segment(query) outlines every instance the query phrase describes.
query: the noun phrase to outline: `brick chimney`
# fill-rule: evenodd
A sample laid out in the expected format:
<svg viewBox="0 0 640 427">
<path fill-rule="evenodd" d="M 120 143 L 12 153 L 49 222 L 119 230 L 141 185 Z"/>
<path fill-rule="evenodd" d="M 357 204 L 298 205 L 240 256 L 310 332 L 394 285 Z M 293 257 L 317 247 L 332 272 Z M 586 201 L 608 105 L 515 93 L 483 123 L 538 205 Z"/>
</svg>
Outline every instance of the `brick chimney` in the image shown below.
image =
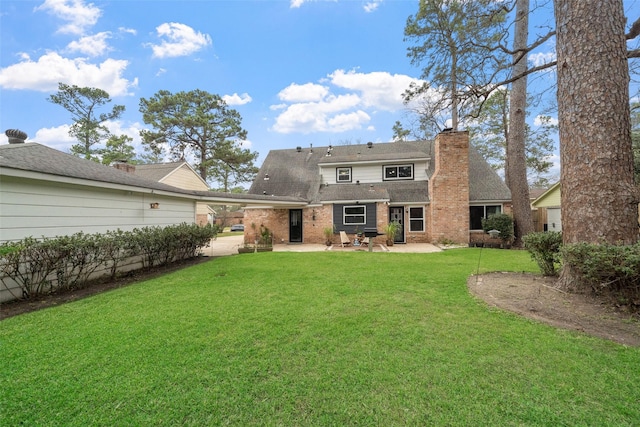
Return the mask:
<svg viewBox="0 0 640 427">
<path fill-rule="evenodd" d="M 469 131 L 444 131 L 436 136 L 435 143 L 435 161 L 434 172 L 429 182 L 430 207 L 429 207 L 431 216 L 430 227 L 432 241 L 437 242 L 445 239 L 460 243 L 469 244 Z"/>
<path fill-rule="evenodd" d="M 114 168 L 130 174 L 135 174 L 135 172 L 136 168 L 134 164 L 129 164 L 126 160 L 122 160 L 114 163 L 113 166 Z"/>
<path fill-rule="evenodd" d="M 8 139 L 9 144 L 20 144 L 25 143 L 25 142 L 27 138 L 27 134 L 24 132 L 20 130 L 16 129 L 9 129 L 5 131 L 5 135 L 9 138 Z"/>
</svg>

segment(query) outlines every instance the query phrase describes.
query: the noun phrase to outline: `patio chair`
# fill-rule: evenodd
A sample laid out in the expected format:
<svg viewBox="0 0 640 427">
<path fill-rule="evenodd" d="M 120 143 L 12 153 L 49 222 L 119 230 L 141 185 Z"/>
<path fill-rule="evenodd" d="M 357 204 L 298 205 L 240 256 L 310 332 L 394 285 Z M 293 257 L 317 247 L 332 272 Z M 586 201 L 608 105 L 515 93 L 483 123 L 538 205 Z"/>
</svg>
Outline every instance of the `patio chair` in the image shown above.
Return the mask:
<svg viewBox="0 0 640 427">
<path fill-rule="evenodd" d="M 346 245 L 351 245 L 351 242 L 347 235 L 345 231 L 340 231 L 341 246 L 343 247 Z"/>
</svg>

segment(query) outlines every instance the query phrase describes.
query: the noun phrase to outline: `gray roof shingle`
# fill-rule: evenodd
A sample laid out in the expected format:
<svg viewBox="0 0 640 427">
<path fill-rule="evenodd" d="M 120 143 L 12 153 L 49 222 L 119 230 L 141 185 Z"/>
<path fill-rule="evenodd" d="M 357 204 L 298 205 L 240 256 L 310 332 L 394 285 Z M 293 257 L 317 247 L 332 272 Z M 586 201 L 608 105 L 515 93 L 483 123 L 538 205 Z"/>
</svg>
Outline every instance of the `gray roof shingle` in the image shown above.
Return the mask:
<svg viewBox="0 0 640 427">
<path fill-rule="evenodd" d="M 409 142 L 375 143 L 370 148 L 365 144 L 348 145 L 331 147 L 331 156 L 327 156 L 329 147 L 304 148 L 299 152 L 295 149 L 273 150 L 269 152 L 248 194 L 260 194 L 301 197 L 313 202 L 348 200 L 389 200 L 393 203 L 429 202 L 428 188 L 425 182 L 415 181 L 382 182 L 373 184 L 376 197 L 367 197 L 373 195 L 368 184 L 341 184 L 322 186 L 319 171 L 320 165 L 333 163 L 354 164 L 360 162 L 383 161 L 387 160 L 392 162 L 422 159 L 430 159 L 429 172 L 434 171 L 434 141 L 424 140 Z M 475 148 L 471 146 L 469 152 L 470 201 L 475 202 L 487 200 L 498 201 L 506 201 L 511 199 L 510 192 L 498 174 L 492 169 Z"/>
</svg>

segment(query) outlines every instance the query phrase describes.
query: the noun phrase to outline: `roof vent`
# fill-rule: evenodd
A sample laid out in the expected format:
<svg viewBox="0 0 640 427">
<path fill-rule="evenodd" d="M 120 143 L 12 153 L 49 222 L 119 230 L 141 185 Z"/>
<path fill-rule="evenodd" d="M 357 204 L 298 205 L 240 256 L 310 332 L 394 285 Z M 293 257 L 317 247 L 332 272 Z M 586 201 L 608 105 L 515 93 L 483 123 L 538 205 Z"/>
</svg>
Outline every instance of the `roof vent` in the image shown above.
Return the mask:
<svg viewBox="0 0 640 427">
<path fill-rule="evenodd" d="M 369 142 L 367 142 L 367 146 L 370 150 L 372 148 L 373 144 L 371 141 Z"/>
<path fill-rule="evenodd" d="M 297 146 L 296 149 L 296 150 L 299 154 L 302 150 L 302 147 L 301 146 Z"/>
<path fill-rule="evenodd" d="M 9 144 L 20 144 L 25 143 L 25 142 L 27 138 L 27 134 L 24 132 L 20 130 L 16 129 L 9 129 L 5 131 L 5 135 L 9 138 L 8 139 Z"/>
</svg>

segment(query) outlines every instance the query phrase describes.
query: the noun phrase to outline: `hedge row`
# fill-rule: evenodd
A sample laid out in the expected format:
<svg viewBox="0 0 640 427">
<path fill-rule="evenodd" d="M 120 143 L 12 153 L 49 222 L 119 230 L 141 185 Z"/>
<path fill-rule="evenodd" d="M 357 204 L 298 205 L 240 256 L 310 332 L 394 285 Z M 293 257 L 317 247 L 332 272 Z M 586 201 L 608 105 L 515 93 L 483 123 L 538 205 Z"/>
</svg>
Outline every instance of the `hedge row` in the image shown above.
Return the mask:
<svg viewBox="0 0 640 427">
<path fill-rule="evenodd" d="M 640 297 L 640 242 L 633 245 L 595 244 L 582 243 L 562 245 L 561 233 L 552 232 L 532 233 L 524 237 L 525 248 L 529 251 L 533 259 L 538 263 L 543 275 L 552 276 L 558 275 L 561 266 L 571 269 L 572 273 L 578 278 L 577 282 L 579 287 L 584 290 L 591 290 L 601 293 L 609 293 L 622 294 L 633 298 Z"/>
<path fill-rule="evenodd" d="M 4 280 L 11 279 L 21 290 L 20 298 L 29 298 L 58 289 L 77 289 L 85 286 L 94 279 L 97 272 L 104 271 L 103 277 L 114 279 L 118 274 L 124 262 L 132 258 L 139 258 L 143 268 L 148 269 L 191 258 L 197 256 L 201 248 L 208 246 L 211 239 L 217 235 L 219 229 L 214 225 L 202 226 L 183 224 L 165 227 L 147 227 L 130 231 L 110 231 L 103 234 L 85 234 L 81 232 L 68 236 L 38 239 L 31 237 L 15 242 L 6 242 L 0 245 L 0 276 L 5 288 L 11 289 Z"/>
</svg>

